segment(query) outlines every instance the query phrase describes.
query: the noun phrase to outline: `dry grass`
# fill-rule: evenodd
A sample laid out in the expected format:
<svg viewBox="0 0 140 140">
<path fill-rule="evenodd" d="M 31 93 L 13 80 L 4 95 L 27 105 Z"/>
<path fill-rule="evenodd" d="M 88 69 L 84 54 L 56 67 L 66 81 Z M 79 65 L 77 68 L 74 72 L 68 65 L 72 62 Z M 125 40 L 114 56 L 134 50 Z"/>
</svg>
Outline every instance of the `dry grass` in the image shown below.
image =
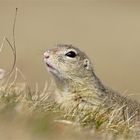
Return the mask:
<svg viewBox="0 0 140 140">
<path fill-rule="evenodd" d="M 51 139 L 93 139 L 118 139 L 116 140 L 123 139 L 140 139 L 140 127 L 138 123 L 130 123 L 130 119 L 123 121 L 120 116 L 120 112 L 121 108 L 117 108 L 117 107 L 112 110 L 108 112 L 109 108 L 102 110 L 102 106 L 101 106 L 94 110 L 90 109 L 85 111 L 86 110 L 78 110 L 76 107 L 68 110 L 69 111 L 63 111 L 55 102 L 48 100 L 52 92 L 51 84 L 50 86 L 45 85 L 45 87 L 42 91 L 38 91 L 38 87 L 36 85 L 36 90 L 32 91 L 25 83 L 21 84 L 15 84 L 15 79 L 14 82 L 10 82 L 2 85 L 0 88 L 0 120 L 5 128 L 1 127 L 0 128 L 7 133 L 3 133 L 2 138 L 7 139 L 7 134 L 9 134 L 14 140 L 18 139 L 20 134 L 21 139 Z M 12 126 L 10 130 L 9 125 Z"/>
</svg>

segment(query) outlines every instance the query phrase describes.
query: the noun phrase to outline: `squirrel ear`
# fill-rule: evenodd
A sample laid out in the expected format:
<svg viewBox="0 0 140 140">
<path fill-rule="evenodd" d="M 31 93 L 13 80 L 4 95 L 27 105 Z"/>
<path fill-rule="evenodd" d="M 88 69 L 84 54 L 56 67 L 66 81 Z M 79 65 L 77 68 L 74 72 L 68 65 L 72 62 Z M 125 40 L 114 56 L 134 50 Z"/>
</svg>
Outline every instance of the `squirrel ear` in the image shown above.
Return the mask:
<svg viewBox="0 0 140 140">
<path fill-rule="evenodd" d="M 84 66 L 88 71 L 90 64 L 90 63 L 88 59 L 84 59 Z"/>
</svg>

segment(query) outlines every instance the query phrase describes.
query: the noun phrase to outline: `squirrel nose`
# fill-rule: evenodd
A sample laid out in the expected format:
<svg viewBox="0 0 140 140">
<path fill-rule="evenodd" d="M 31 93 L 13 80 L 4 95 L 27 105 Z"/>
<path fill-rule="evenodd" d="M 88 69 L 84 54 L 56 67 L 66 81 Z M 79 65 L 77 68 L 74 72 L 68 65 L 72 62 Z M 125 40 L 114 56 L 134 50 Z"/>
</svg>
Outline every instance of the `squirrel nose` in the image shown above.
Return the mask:
<svg viewBox="0 0 140 140">
<path fill-rule="evenodd" d="M 44 54 L 44 57 L 48 59 L 49 58 L 49 54 L 47 50 Z"/>
</svg>

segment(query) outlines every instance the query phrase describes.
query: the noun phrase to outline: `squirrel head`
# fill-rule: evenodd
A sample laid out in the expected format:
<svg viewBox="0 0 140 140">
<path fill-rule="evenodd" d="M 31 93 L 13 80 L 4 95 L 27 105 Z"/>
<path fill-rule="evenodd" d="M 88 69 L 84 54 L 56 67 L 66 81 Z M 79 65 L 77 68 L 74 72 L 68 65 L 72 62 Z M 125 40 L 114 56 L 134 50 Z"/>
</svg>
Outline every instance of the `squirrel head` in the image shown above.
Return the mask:
<svg viewBox="0 0 140 140">
<path fill-rule="evenodd" d="M 92 65 L 90 60 L 85 53 L 81 51 L 77 48 L 71 45 L 63 44 L 58 44 L 55 48 L 48 50 L 45 51 L 44 56 L 44 61 L 46 65 L 49 72 L 55 76 L 59 78 L 68 79 L 80 78 L 84 78 L 92 75 L 93 69 Z"/>
</svg>

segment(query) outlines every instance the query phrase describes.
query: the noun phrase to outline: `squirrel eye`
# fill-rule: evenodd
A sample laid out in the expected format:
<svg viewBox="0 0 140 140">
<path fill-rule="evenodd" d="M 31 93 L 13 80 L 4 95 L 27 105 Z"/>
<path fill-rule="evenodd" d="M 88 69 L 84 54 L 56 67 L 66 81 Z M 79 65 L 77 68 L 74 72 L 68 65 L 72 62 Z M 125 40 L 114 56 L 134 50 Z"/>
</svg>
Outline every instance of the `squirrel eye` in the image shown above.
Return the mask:
<svg viewBox="0 0 140 140">
<path fill-rule="evenodd" d="M 73 51 L 69 51 L 69 52 L 65 54 L 67 56 L 73 58 L 77 56 L 77 54 Z"/>
</svg>

